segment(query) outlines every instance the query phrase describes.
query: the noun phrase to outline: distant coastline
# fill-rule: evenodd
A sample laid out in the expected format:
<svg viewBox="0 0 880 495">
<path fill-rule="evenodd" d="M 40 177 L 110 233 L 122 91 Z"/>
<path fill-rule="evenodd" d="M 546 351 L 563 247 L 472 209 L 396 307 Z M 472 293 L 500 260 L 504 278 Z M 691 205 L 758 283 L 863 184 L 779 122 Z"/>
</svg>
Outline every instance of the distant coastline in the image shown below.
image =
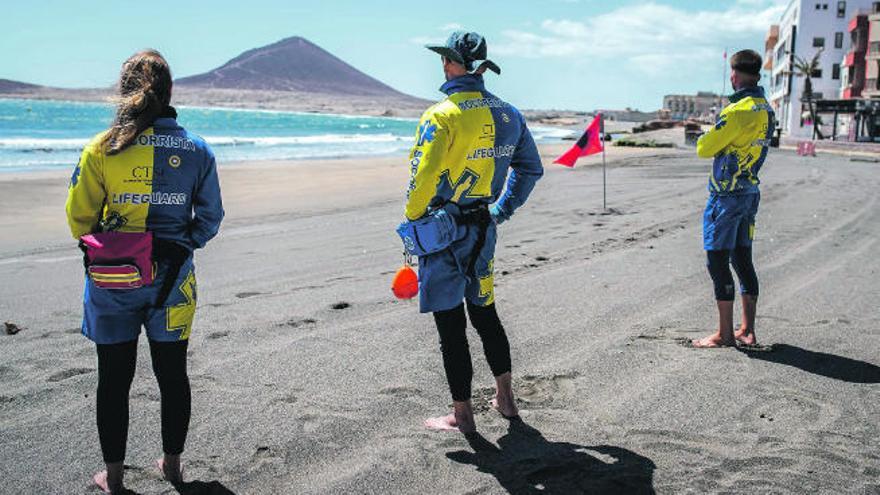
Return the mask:
<svg viewBox="0 0 880 495">
<path fill-rule="evenodd" d="M 228 90 L 183 88 L 174 92 L 171 103 L 177 107 L 200 108 L 217 110 L 278 112 L 349 117 L 377 117 L 407 120 L 417 119 L 435 101 L 412 98 L 402 101 L 375 99 L 366 99 L 362 97 L 274 91 Z M 112 104 L 113 92 L 109 89 L 72 89 L 39 87 L 31 92 L 0 92 L 0 99 L 51 101 L 75 103 L 101 103 Z M 580 128 L 594 113 L 584 111 L 562 110 L 530 110 L 521 110 L 529 123 L 569 129 Z M 217 93 L 221 93 L 222 98 L 217 98 Z M 195 93 L 209 93 L 202 96 Z"/>
<path fill-rule="evenodd" d="M 179 106 L 200 107 L 220 109 L 262 110 L 322 114 L 385 117 L 418 118 L 424 110 L 435 102 L 411 97 L 377 96 L 374 97 L 289 91 L 255 90 L 243 90 L 181 87 L 174 90 L 172 103 Z M 17 90 L 0 92 L 0 98 L 38 100 L 49 100 L 71 102 L 89 102 L 108 103 L 114 94 L 111 89 L 73 89 L 42 87 Z"/>
</svg>

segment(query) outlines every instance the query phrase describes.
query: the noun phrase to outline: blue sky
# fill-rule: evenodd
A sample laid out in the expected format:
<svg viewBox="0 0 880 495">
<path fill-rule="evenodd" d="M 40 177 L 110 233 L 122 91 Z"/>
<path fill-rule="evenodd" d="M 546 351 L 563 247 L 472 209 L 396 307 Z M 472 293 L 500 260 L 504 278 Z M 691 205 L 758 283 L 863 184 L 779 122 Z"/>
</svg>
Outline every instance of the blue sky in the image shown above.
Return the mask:
<svg viewBox="0 0 880 495">
<path fill-rule="evenodd" d="M 306 37 L 361 70 L 404 92 L 431 99 L 438 98 L 437 88 L 443 80 L 437 56 L 421 48 L 428 41 L 441 41 L 455 28 L 479 31 L 488 39 L 490 56 L 503 68 L 502 76 L 487 75 L 489 89 L 522 108 L 560 108 L 584 110 L 631 107 L 649 110 L 660 108 L 663 94 L 721 90 L 723 49 L 753 48 L 763 53 L 763 39 L 769 24 L 779 19 L 785 0 L 655 0 L 651 2 L 583 0 L 491 0 L 397 1 L 336 0 L 310 1 L 273 0 L 153 1 L 146 2 L 33 0 L 5 8 L 0 21 L 0 78 L 65 87 L 111 86 L 123 59 L 144 46 L 157 48 L 167 57 L 177 78 L 212 69 L 245 50 L 295 35 Z"/>
</svg>

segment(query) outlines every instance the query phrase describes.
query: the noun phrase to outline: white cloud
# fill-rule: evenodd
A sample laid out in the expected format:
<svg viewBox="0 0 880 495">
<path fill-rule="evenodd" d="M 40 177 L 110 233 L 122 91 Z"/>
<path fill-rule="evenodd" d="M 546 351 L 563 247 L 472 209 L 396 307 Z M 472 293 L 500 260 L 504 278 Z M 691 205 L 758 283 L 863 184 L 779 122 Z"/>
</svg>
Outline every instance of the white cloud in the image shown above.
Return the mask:
<svg viewBox="0 0 880 495">
<path fill-rule="evenodd" d="M 441 45 L 445 43 L 447 37 L 439 36 L 434 37 L 430 36 L 418 36 L 418 37 L 409 38 L 409 42 L 414 44 L 421 45 L 425 45 L 429 44 L 434 45 Z"/>
<path fill-rule="evenodd" d="M 418 36 L 409 39 L 410 43 L 421 45 L 431 44 L 434 45 L 443 45 L 448 37 L 452 32 L 464 29 L 462 25 L 458 23 L 447 23 L 437 28 L 437 31 L 443 33 L 442 34 L 427 36 Z"/>
<path fill-rule="evenodd" d="M 503 31 L 501 41 L 489 46 L 492 52 L 505 55 L 537 58 L 577 56 L 621 60 L 648 73 L 654 73 L 705 57 L 720 57 L 725 47 L 738 48 L 735 44 L 745 37 L 754 36 L 756 45 L 761 45 L 765 34 L 771 24 L 777 22 L 787 3 L 782 0 L 738 0 L 722 11 L 701 10 L 691 11 L 653 2 L 621 7 L 581 22 L 577 21 L 549 19 L 543 21 L 537 29 Z"/>
<path fill-rule="evenodd" d="M 464 29 L 462 25 L 458 23 L 450 23 L 440 27 L 439 30 L 445 32 L 451 32 Z"/>
</svg>

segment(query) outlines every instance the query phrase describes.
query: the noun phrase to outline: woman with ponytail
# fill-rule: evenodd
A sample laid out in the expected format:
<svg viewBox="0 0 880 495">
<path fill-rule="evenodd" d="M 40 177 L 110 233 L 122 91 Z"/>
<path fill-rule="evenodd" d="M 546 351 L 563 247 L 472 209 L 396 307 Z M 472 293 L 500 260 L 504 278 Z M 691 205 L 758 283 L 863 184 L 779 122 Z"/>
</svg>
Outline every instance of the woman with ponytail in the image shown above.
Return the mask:
<svg viewBox="0 0 880 495">
<path fill-rule="evenodd" d="M 159 52 L 147 49 L 130 57 L 123 65 L 119 81 L 116 114 L 111 127 L 87 144 L 70 181 L 66 210 L 71 232 L 84 252 L 85 276 L 83 334 L 97 345 L 98 383 L 96 398 L 98 436 L 106 468 L 92 478 L 104 493 L 123 493 L 123 470 L 128 431 L 129 391 L 134 375 L 140 329 L 144 327 L 148 338 L 153 370 L 160 389 L 163 457 L 156 462 L 164 478 L 174 483 L 182 483 L 181 458 L 190 422 L 190 387 L 186 369 L 188 340 L 196 307 L 196 283 L 192 253 L 216 235 L 224 215 L 214 155 L 205 142 L 178 125 L 171 102 L 172 78 L 168 64 Z"/>
</svg>

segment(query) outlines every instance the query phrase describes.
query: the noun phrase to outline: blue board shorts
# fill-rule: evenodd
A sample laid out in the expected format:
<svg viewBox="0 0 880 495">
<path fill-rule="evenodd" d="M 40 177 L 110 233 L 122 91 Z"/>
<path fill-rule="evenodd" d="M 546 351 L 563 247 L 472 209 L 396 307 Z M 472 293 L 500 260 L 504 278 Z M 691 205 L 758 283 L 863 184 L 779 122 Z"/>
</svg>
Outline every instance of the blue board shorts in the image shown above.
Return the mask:
<svg viewBox="0 0 880 495">
<path fill-rule="evenodd" d="M 467 232 L 463 238 L 453 243 L 445 250 L 429 255 L 419 257 L 419 284 L 420 312 L 425 313 L 449 310 L 461 304 L 464 298 L 476 305 L 487 306 L 494 303 L 494 256 L 497 233 L 496 225 L 492 222 L 487 228 L 485 243 L 474 266 L 474 274 L 466 274 L 479 233 L 479 226 L 467 225 Z"/>
<path fill-rule="evenodd" d="M 97 344 L 112 344 L 132 341 L 138 338 L 142 325 L 146 330 L 147 337 L 151 340 L 162 342 L 185 340 L 189 338 L 196 307 L 197 298 L 195 272 L 191 256 L 182 266 L 171 291 L 164 305 L 158 308 L 154 306 L 168 270 L 167 263 L 159 263 L 155 280 L 150 286 L 127 290 L 111 290 L 99 288 L 86 276 L 84 295 L 84 315 L 81 333 Z"/>
<path fill-rule="evenodd" d="M 760 192 L 729 195 L 710 194 L 703 217 L 703 242 L 705 250 L 732 250 L 738 247 L 751 247 L 755 232 L 755 222 L 760 200 Z"/>
</svg>

